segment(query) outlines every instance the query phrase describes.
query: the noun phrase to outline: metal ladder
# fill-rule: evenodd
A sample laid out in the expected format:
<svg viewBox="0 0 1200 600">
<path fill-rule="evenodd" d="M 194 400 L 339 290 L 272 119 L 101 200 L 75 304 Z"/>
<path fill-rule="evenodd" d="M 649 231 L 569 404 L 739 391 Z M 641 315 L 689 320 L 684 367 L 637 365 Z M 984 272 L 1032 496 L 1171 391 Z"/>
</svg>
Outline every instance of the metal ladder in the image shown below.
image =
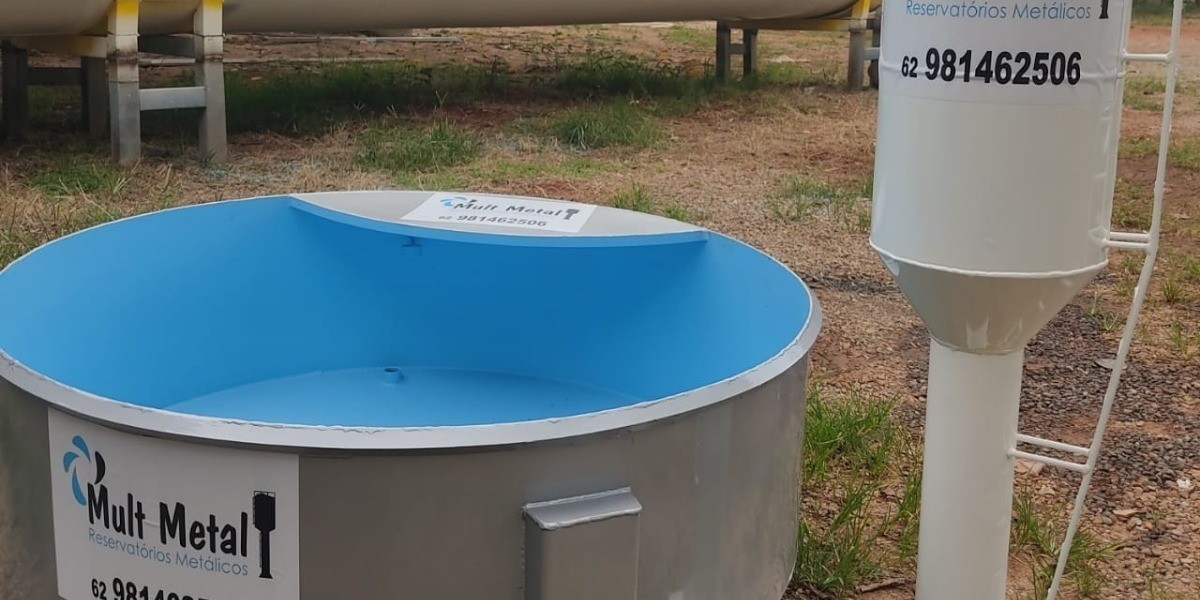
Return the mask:
<svg viewBox="0 0 1200 600">
<path fill-rule="evenodd" d="M 1151 226 L 1148 232 L 1127 232 L 1111 231 L 1105 243 L 1109 248 L 1144 252 L 1144 259 L 1102 405 L 1098 422 L 1089 447 L 1084 447 L 1017 433 L 1016 442 L 1086 457 L 1084 462 L 1069 461 L 1015 449 L 1009 451 L 1009 456 L 1081 473 L 1082 479 L 1073 503 L 1073 507 L 1064 540 L 1060 548 L 1055 572 L 1046 600 L 1055 600 L 1059 592 L 1073 540 L 1080 524 L 1086 497 L 1102 446 L 1104 436 L 1136 329 L 1137 320 L 1147 293 L 1159 246 L 1164 188 L 1177 74 L 1178 50 L 1182 20 L 1183 0 L 1174 0 L 1169 50 L 1165 53 L 1138 54 L 1123 50 L 1122 57 L 1125 64 L 1132 62 L 1162 63 L 1166 65 L 1166 81 L 1158 148 L 1156 177 L 1153 190 L 1153 202 Z M 1127 32 L 1131 22 L 1132 1 L 1127 4 L 1124 18 Z M 1121 76 L 1123 82 L 1125 75 L 1123 68 Z M 1116 140 L 1121 137 L 1118 129 Z"/>
</svg>

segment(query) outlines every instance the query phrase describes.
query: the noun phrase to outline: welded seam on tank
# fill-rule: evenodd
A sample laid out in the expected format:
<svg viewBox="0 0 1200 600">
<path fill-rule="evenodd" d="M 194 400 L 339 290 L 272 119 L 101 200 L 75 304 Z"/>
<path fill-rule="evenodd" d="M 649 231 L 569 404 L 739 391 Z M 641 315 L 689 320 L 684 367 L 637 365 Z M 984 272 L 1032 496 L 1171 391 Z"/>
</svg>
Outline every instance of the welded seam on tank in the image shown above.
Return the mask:
<svg viewBox="0 0 1200 600">
<path fill-rule="evenodd" d="M 1056 279 L 1084 275 L 1098 271 L 1106 267 L 1109 261 L 1107 259 L 1099 263 L 1082 268 L 1064 271 L 1014 272 L 992 271 L 984 271 L 964 269 L 942 265 L 936 265 L 899 257 L 879 247 L 872 240 L 870 244 L 872 248 L 886 259 L 915 267 L 938 271 L 950 274 L 969 277 L 988 278 L 1029 279 Z"/>
</svg>

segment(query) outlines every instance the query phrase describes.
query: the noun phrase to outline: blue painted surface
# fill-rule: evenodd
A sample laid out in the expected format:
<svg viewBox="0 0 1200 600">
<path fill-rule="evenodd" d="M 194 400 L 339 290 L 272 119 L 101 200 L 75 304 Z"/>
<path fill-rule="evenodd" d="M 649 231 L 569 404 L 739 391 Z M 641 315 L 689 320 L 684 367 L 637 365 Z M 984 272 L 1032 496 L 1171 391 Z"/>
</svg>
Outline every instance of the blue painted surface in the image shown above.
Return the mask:
<svg viewBox="0 0 1200 600">
<path fill-rule="evenodd" d="M 521 421 L 581 414 L 664 397 L 729 378 L 768 360 L 798 335 L 812 308 L 808 293 L 791 273 L 754 249 L 719 235 L 681 237 L 680 243 L 646 244 L 645 239 L 545 238 L 508 236 L 494 245 L 486 234 L 436 232 L 408 225 L 389 231 L 354 218 L 334 220 L 296 208 L 292 198 L 278 197 L 207 205 L 156 213 L 95 228 L 43 247 L 0 274 L 0 348 L 30 368 L 73 387 L 118 400 L 189 413 L 272 422 L 333 425 L 428 426 Z M 383 367 L 399 366 L 406 376 L 396 385 L 383 384 Z"/>
</svg>

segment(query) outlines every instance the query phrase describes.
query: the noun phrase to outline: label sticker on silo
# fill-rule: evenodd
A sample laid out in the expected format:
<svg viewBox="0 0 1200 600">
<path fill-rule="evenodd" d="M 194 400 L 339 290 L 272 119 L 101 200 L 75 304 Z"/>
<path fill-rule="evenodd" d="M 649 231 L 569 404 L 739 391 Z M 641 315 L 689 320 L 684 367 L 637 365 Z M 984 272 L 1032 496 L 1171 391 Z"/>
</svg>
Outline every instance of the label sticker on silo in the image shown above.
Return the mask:
<svg viewBox="0 0 1200 600">
<path fill-rule="evenodd" d="M 67 600 L 299 600 L 298 456 L 211 447 L 127 434 L 89 423 L 51 410 L 49 414 L 50 461 L 53 514 L 59 596 Z"/>
<path fill-rule="evenodd" d="M 1013 104 L 1086 104 L 1115 102 L 1125 24 L 1126 0 L 901 0 L 884 3 L 884 27 L 880 66 L 880 90 L 911 96 L 943 100 Z"/>
<path fill-rule="evenodd" d="M 594 212 L 595 206 L 589 205 L 519 198 L 454 194 L 439 194 L 431 197 L 404 216 L 404 220 L 449 224 L 474 225 L 541 230 L 569 233 L 578 233 Z"/>
</svg>

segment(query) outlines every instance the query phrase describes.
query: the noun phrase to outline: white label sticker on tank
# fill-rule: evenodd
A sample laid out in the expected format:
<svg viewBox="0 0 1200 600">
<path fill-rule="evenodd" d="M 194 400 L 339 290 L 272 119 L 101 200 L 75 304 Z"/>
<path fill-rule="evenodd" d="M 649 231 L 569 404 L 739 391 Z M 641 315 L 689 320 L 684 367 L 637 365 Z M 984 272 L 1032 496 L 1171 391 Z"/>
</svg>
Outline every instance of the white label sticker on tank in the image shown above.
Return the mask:
<svg viewBox="0 0 1200 600">
<path fill-rule="evenodd" d="M 127 434 L 93 424 L 51 410 L 49 414 L 50 463 L 59 596 L 68 600 L 295 600 L 299 599 L 298 456 L 218 448 Z"/>
<path fill-rule="evenodd" d="M 1120 69 L 1126 0 L 898 0 L 884 3 L 880 85 L 883 91 L 930 99 L 1007 104 L 1088 104 L 1116 101 L 1116 79 Z"/>
<path fill-rule="evenodd" d="M 403 220 L 448 224 L 505 227 L 572 233 L 580 232 L 597 207 L 590 205 L 508 197 L 476 196 L 464 194 L 439 194 L 431 197 L 405 216 Z"/>
</svg>

